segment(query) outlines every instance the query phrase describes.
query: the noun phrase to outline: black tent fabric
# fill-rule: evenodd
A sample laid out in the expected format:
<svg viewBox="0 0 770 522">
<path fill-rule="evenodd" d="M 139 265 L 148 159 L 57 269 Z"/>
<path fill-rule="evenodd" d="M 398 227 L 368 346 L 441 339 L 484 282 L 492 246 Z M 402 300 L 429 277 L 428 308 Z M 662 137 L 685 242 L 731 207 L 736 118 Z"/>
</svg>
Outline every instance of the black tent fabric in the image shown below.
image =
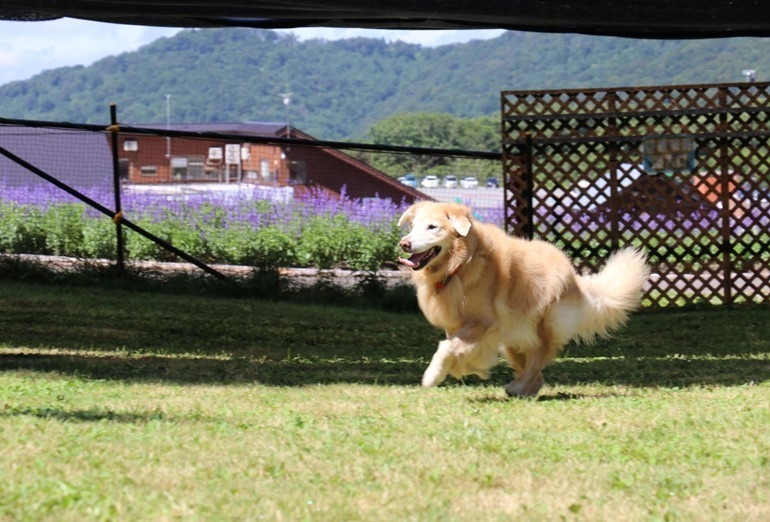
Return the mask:
<svg viewBox="0 0 770 522">
<path fill-rule="evenodd" d="M 120 24 L 195 28 L 235 26 L 270 28 L 318 27 L 400 29 L 503 29 L 524 31 L 574 33 L 656 39 L 680 39 L 749 36 L 770 36 L 770 2 L 763 0 L 726 1 L 722 0 L 490 0 L 228 0 L 221 1 L 200 0 L 0 0 L 0 20 L 37 21 L 65 17 Z"/>
</svg>

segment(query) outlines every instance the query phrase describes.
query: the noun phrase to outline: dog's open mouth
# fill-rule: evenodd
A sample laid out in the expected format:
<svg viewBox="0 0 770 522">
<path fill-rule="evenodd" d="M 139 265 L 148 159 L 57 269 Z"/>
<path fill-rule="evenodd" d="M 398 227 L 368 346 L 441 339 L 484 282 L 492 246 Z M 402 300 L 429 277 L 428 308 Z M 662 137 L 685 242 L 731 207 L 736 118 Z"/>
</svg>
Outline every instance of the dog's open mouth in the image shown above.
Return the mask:
<svg viewBox="0 0 770 522">
<path fill-rule="evenodd" d="M 423 252 L 412 254 L 408 259 L 404 258 L 399 258 L 399 262 L 407 266 L 416 271 L 422 269 L 433 259 L 438 255 L 441 250 L 441 246 L 435 246 Z"/>
</svg>

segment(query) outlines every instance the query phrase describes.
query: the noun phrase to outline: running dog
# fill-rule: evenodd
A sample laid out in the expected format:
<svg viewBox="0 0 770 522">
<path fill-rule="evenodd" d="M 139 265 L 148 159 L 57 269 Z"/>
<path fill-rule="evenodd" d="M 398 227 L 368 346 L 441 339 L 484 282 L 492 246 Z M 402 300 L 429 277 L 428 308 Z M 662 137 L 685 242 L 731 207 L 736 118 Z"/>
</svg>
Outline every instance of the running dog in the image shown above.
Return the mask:
<svg viewBox="0 0 770 522">
<path fill-rule="evenodd" d="M 428 321 L 446 333 L 422 378 L 422 385 L 428 388 L 440 384 L 449 375 L 457 378 L 474 373 L 485 380 L 502 353 L 515 374 L 515 379 L 504 387 L 509 396 L 528 397 L 537 395 L 544 383 L 542 370 L 570 340 L 590 342 L 597 336 L 606 337 L 627 322 L 629 313 L 638 306 L 641 290 L 648 276 L 645 256 L 634 248 L 625 248 L 611 256 L 602 270 L 594 275 L 577 275 L 568 257 L 555 246 L 543 241 L 521 239 L 509 236 L 499 227 L 474 220 L 470 208 L 457 204 L 422 202 L 410 206 L 400 218 L 399 225 L 411 225 L 410 232 L 399 241 L 400 248 L 410 256 L 398 261 L 411 269 L 420 308 Z"/>
</svg>

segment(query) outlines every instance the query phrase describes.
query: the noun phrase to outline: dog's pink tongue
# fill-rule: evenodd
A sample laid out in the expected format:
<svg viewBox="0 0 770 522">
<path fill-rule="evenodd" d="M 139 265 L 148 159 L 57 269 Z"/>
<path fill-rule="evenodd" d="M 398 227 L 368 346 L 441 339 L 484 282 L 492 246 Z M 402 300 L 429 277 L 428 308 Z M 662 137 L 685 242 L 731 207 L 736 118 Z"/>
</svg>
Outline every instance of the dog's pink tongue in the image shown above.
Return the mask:
<svg viewBox="0 0 770 522">
<path fill-rule="evenodd" d="M 411 268 L 414 268 L 418 266 L 423 258 L 429 253 L 427 252 L 422 252 L 418 253 L 414 253 L 407 259 L 403 258 L 399 258 L 399 262 Z"/>
</svg>

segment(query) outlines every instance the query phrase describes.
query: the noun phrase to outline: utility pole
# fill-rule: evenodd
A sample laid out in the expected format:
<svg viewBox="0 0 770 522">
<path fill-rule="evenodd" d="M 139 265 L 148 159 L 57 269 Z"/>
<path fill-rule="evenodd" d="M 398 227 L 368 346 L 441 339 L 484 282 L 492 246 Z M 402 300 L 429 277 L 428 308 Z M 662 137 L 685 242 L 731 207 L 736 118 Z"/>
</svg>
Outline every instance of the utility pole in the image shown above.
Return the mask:
<svg viewBox="0 0 770 522">
<path fill-rule="evenodd" d="M 170 94 L 166 94 L 166 131 L 170 131 L 170 104 L 171 96 Z M 166 157 L 170 159 L 171 151 L 171 145 L 170 136 L 167 135 L 166 140 Z"/>
</svg>

